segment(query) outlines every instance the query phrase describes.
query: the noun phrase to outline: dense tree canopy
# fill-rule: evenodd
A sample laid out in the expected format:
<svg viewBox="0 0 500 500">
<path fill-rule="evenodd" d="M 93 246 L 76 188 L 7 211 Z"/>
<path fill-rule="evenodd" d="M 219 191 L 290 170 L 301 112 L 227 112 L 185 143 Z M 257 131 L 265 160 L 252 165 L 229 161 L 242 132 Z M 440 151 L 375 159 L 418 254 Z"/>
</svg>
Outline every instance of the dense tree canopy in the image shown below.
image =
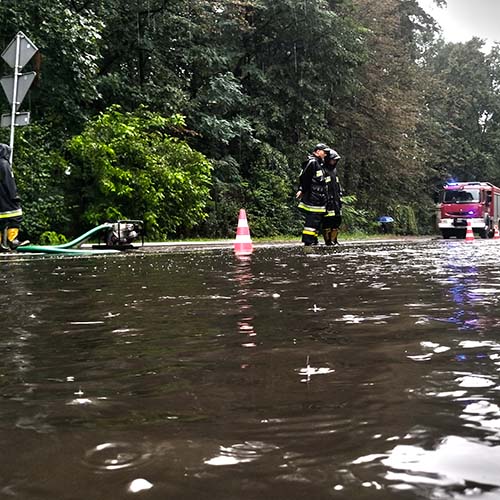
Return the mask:
<svg viewBox="0 0 500 500">
<path fill-rule="evenodd" d="M 74 199 L 74 219 L 84 225 L 98 225 L 103 220 L 143 219 L 151 237 L 162 239 L 176 234 L 179 230 L 192 228 L 195 223 L 204 220 L 209 191 L 211 166 L 202 154 L 191 149 L 187 143 L 168 134 L 169 129 L 177 129 L 184 126 L 184 119 L 178 115 L 167 120 L 159 115 L 144 111 L 140 107 L 136 113 L 122 113 L 115 106 L 87 124 L 82 134 L 73 137 L 67 144 L 68 159 L 67 170 L 71 193 L 78 193 L 78 199 Z"/>
<path fill-rule="evenodd" d="M 432 232 L 433 193 L 447 179 L 500 181 L 500 50 L 496 45 L 488 55 L 478 38 L 463 44 L 446 44 L 439 36 L 435 22 L 412 0 L 136 0 L 6 0 L 0 2 L 0 42 L 5 47 L 20 29 L 41 49 L 24 70 L 35 70 L 38 76 L 22 108 L 31 111 L 31 125 L 17 129 L 14 167 L 25 210 L 25 230 L 33 240 L 48 231 L 74 235 L 109 218 L 131 217 L 145 219 L 152 239 L 193 235 L 233 236 L 238 208 L 246 206 L 255 236 L 297 233 L 301 223 L 294 197 L 299 170 L 304 157 L 316 142 L 328 142 L 341 154 L 340 177 L 346 196 L 345 222 L 349 229 L 370 230 L 381 213 L 395 215 L 399 232 Z M 1 129 L 0 140 L 8 142 L 8 129 Z"/>
</svg>

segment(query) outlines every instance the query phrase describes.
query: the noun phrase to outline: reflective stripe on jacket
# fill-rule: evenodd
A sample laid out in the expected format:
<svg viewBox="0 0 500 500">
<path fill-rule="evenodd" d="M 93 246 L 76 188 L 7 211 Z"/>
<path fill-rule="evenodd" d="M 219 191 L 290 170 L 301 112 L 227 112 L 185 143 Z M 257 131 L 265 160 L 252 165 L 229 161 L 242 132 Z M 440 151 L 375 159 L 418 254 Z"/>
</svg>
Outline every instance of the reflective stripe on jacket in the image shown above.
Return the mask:
<svg viewBox="0 0 500 500">
<path fill-rule="evenodd" d="M 0 212 L 0 219 L 15 217 L 22 216 L 22 210 L 20 207 L 19 209 L 5 212 Z"/>
<path fill-rule="evenodd" d="M 299 178 L 300 184 L 300 189 L 302 192 L 302 198 L 299 204 L 299 208 L 312 212 L 324 212 L 326 209 L 326 202 L 327 200 L 326 193 L 325 174 L 321 160 L 314 156 L 309 156 L 303 167 Z"/>
</svg>

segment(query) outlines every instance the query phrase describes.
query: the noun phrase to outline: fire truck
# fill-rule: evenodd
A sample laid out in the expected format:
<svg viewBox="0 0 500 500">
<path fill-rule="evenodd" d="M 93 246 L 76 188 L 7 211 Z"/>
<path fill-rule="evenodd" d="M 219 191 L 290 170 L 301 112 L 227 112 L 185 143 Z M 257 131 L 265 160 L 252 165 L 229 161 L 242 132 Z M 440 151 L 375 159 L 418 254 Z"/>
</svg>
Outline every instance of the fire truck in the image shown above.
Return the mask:
<svg viewBox="0 0 500 500">
<path fill-rule="evenodd" d="M 447 239 L 453 236 L 457 238 L 465 238 L 468 222 L 471 222 L 472 230 L 482 238 L 488 238 L 494 236 L 494 228 L 500 224 L 500 189 L 488 182 L 458 182 L 445 184 L 440 194 L 440 215 L 438 226 L 442 234 L 443 238 Z"/>
</svg>

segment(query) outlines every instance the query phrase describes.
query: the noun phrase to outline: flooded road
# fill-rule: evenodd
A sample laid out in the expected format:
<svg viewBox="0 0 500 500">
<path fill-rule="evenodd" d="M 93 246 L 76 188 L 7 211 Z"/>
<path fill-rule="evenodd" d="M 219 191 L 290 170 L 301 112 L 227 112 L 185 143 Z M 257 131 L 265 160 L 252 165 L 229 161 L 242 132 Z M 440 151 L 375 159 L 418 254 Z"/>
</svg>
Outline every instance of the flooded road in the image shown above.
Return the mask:
<svg viewBox="0 0 500 500">
<path fill-rule="evenodd" d="M 500 307 L 500 243 L 494 240 L 473 242 L 435 240 L 426 242 L 350 244 L 305 255 L 301 246 L 257 248 L 249 259 L 237 259 L 230 250 L 126 254 L 90 257 L 42 256 L 2 259 L 2 331 L 0 339 L 0 498 L 29 500 L 214 499 L 371 499 L 500 499 Z"/>
</svg>

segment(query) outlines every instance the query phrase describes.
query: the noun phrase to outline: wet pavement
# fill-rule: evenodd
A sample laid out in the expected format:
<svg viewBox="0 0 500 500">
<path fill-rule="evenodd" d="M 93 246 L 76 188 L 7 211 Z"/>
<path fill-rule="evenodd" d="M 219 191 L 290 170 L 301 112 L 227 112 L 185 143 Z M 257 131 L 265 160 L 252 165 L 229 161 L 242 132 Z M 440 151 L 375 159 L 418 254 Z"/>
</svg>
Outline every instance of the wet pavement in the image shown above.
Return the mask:
<svg viewBox="0 0 500 500">
<path fill-rule="evenodd" d="M 499 339 L 500 241 L 422 240 L 346 244 L 332 249 L 321 247 L 306 255 L 299 245 L 258 246 L 249 258 L 238 258 L 227 248 L 135 252 L 105 256 L 27 256 L 0 258 L 4 317 L 0 347 L 0 431 L 1 449 L 0 498 L 52 499 L 333 499 L 500 498 L 500 343 Z"/>
</svg>

